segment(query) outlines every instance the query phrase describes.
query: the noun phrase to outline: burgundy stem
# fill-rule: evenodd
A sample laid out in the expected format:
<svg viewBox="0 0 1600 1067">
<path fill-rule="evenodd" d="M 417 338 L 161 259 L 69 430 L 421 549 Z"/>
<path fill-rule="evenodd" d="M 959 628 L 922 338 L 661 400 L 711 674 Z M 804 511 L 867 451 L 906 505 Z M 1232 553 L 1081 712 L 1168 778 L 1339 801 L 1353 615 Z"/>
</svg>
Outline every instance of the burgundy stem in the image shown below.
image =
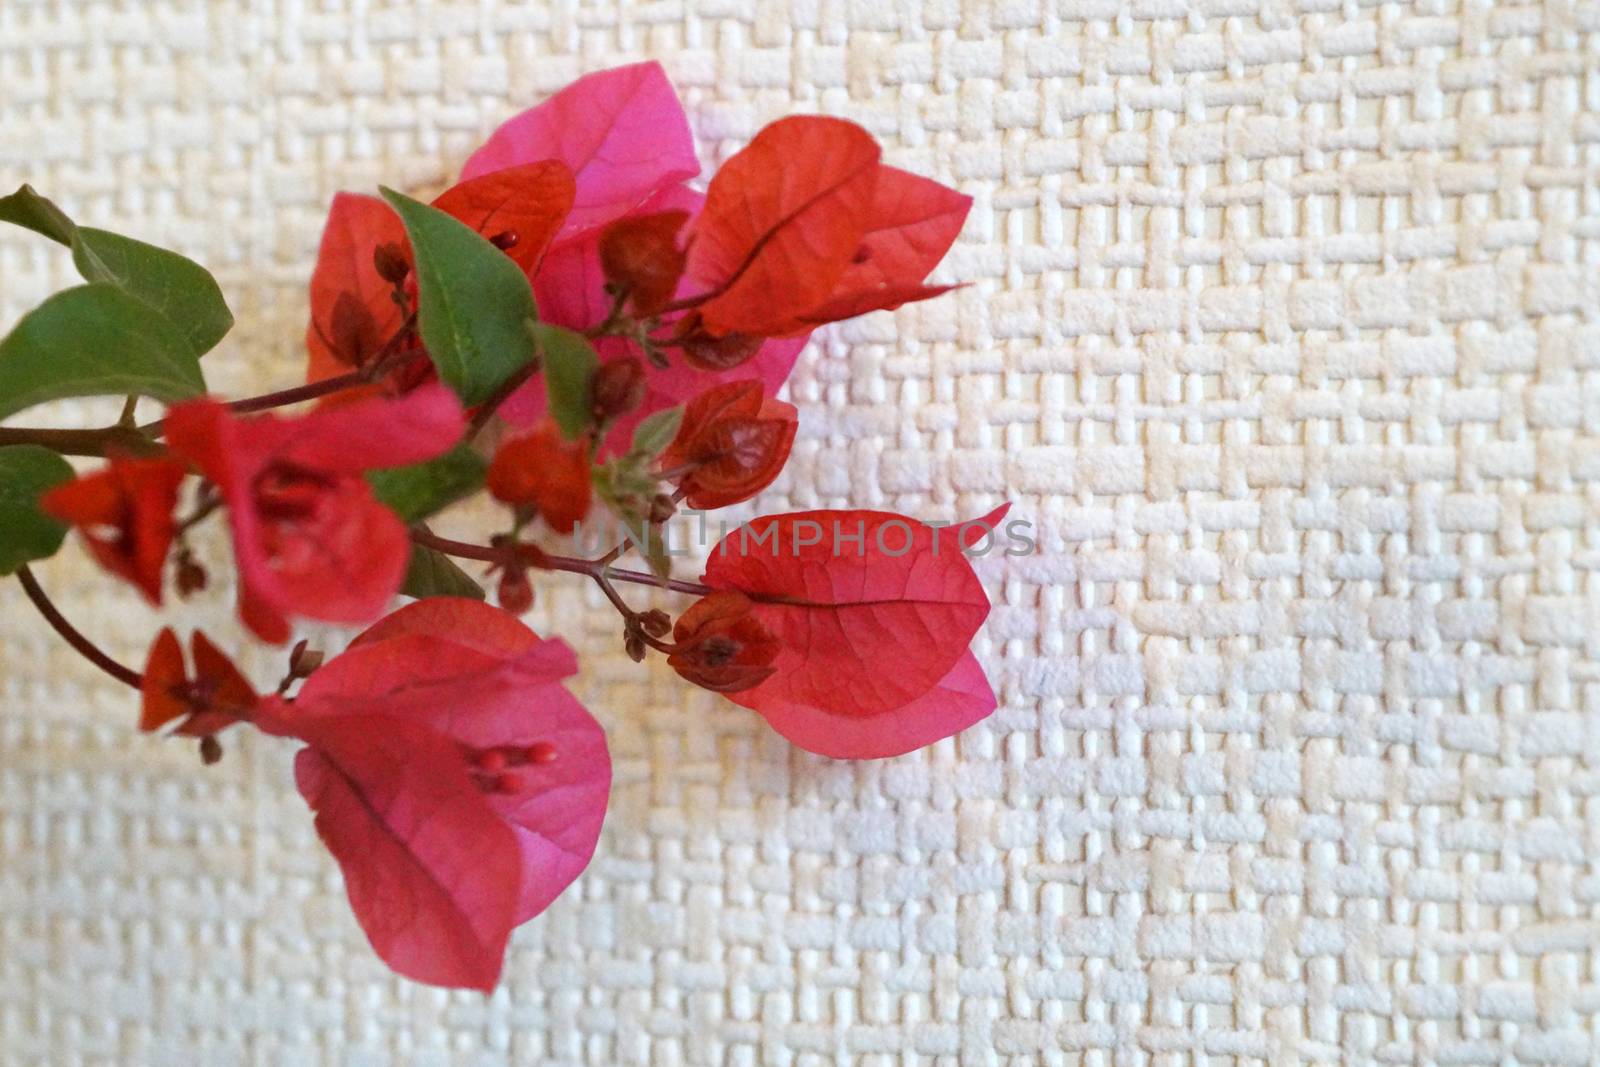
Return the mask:
<svg viewBox="0 0 1600 1067">
<path fill-rule="evenodd" d="M 648 573 L 610 567 L 604 561 L 545 554 L 531 565 L 542 569 L 586 575 L 597 580 L 603 575 L 611 580 L 656 586 L 691 595 L 704 596 L 714 591 L 704 584 L 676 579 L 660 579 Z M 410 536 L 413 542 L 451 556 L 499 564 L 517 558 L 514 548 L 501 549 L 490 546 L 482 546 L 442 537 L 425 530 L 413 529 Z"/>
<path fill-rule="evenodd" d="M 24 564 L 17 569 L 16 574 L 27 596 L 53 629 L 78 652 L 106 673 L 134 689 L 142 688 L 143 676 L 113 659 L 73 626 L 59 611 L 40 586 L 28 566 Z"/>
</svg>

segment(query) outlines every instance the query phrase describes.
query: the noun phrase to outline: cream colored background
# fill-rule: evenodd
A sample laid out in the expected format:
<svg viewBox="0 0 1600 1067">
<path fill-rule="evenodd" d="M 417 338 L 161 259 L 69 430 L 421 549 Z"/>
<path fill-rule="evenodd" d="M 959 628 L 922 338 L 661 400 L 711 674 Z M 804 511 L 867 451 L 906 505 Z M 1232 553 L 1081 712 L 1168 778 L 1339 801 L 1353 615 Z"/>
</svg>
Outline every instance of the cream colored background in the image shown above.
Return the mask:
<svg viewBox="0 0 1600 1067">
<path fill-rule="evenodd" d="M 519 932 L 495 996 L 449 995 L 392 979 L 364 945 L 274 742 L 239 743 L 209 772 L 183 747 L 135 737 L 132 701 L 41 632 L 12 582 L 0 591 L 0 1058 L 9 1063 L 1088 1064 L 1582 1064 L 1600 1061 L 1600 4 L 1226 0 L 545 4 L 339 0 L 0 3 L 0 186 L 30 180 L 84 218 L 182 247 L 217 269 L 241 323 L 207 371 L 223 392 L 291 384 L 300 372 L 305 283 L 327 199 L 339 188 L 440 186 L 493 125 L 584 70 L 659 55 L 680 85 L 707 160 L 727 155 L 767 120 L 797 110 L 849 115 L 872 128 L 896 163 L 937 175 L 977 198 L 947 275 L 975 283 L 956 297 L 827 332 L 803 359 L 791 388 L 804 416 L 794 464 L 765 507 L 857 504 L 951 519 L 1007 498 L 1046 532 L 1038 557 L 984 564 L 997 607 L 979 644 L 1003 698 L 993 721 L 921 754 L 859 767 L 793 752 L 750 714 L 622 659 L 611 616 L 582 590 L 551 584 L 534 619 L 558 612 L 586 661 L 580 692 L 610 729 L 618 770 L 608 831 L 591 870 L 551 911 Z M 138 662 L 155 620 L 71 551 L 41 571 L 66 608 L 126 660 Z M 11 230 L 0 234 L 0 313 L 6 322 L 70 276 L 61 252 Z M 226 589 L 181 614 L 236 641 Z M 81 405 L 55 417 L 88 423 L 108 413 Z"/>
</svg>

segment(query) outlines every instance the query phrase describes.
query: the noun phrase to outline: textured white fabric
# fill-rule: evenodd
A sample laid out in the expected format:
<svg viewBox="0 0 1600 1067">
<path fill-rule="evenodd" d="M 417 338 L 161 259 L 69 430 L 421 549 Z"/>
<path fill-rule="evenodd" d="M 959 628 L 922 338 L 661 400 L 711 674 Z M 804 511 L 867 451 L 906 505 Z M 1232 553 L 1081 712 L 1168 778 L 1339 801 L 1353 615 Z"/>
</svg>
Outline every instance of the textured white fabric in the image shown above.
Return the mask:
<svg viewBox="0 0 1600 1067">
<path fill-rule="evenodd" d="M 791 388 L 804 420 L 793 466 L 763 507 L 857 504 L 952 519 L 1008 498 L 1044 531 L 1038 556 L 983 563 L 997 607 L 978 646 L 1003 697 L 999 713 L 955 741 L 890 762 L 851 766 L 796 753 L 748 713 L 622 658 L 613 617 L 586 589 L 546 582 L 535 622 L 559 615 L 586 663 L 578 689 L 610 730 L 617 770 L 611 817 L 593 868 L 548 914 L 519 931 L 496 995 L 446 994 L 392 978 L 366 947 L 291 783 L 283 744 L 245 741 L 207 771 L 187 747 L 134 737 L 132 699 L 41 631 L 13 582 L 0 588 L 0 1059 L 7 1063 L 1087 1064 L 1600 1063 L 1600 52 L 1600 5 L 1258 0 L 554 3 L 334 0 L 0 0 L 0 186 L 30 180 L 83 218 L 183 248 L 216 268 L 240 321 L 207 373 L 229 393 L 298 381 L 307 276 L 328 197 L 339 188 L 440 187 L 493 125 L 585 70 L 657 55 L 681 88 L 707 161 L 726 156 L 765 121 L 798 110 L 855 117 L 882 138 L 892 161 L 960 186 L 977 204 L 944 273 L 974 285 L 940 301 L 827 332 L 805 355 Z M 156 619 L 69 551 L 40 572 L 70 614 L 136 664 Z M 0 312 L 7 322 L 71 275 L 58 248 L 0 231 Z M 237 643 L 227 588 L 176 614 Z M 115 410 L 79 405 L 16 420 L 95 422 Z M 277 677 L 275 657 L 253 657 L 259 681 Z"/>
</svg>

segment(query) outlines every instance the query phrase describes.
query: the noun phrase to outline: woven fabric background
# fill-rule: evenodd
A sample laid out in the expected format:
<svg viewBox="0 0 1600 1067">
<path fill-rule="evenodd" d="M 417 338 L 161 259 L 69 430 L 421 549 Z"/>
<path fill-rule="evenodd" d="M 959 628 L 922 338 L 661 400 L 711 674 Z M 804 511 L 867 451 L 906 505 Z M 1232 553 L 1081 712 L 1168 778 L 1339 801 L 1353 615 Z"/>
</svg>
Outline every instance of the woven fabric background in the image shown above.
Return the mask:
<svg viewBox="0 0 1600 1067">
<path fill-rule="evenodd" d="M 558 616 L 586 663 L 578 690 L 610 730 L 617 770 L 611 817 L 594 866 L 546 915 L 519 931 L 495 995 L 447 994 L 392 978 L 367 949 L 290 779 L 285 745 L 247 739 L 207 771 L 188 747 L 135 737 L 133 700 L 44 633 L 13 582 L 0 586 L 0 1060 L 8 1064 L 1141 1064 L 1585 1064 L 1600 1062 L 1600 191 L 1600 6 L 1593 2 L 1372 4 L 1362 0 L 807 0 L 517 4 L 492 0 L 0 0 L 0 187 L 30 180 L 82 218 L 182 248 L 217 270 L 240 324 L 207 369 L 214 388 L 235 394 L 299 381 L 306 283 L 327 201 L 337 188 L 440 188 L 492 126 L 584 71 L 654 55 L 680 86 L 708 164 L 784 113 L 819 110 L 864 122 L 896 163 L 941 177 L 977 199 L 944 275 L 974 283 L 946 299 L 819 334 L 790 385 L 803 421 L 793 466 L 761 507 L 880 505 L 935 519 L 976 515 L 1004 497 L 1041 532 L 1036 556 L 982 562 L 996 607 L 978 646 L 1002 695 L 997 715 L 953 741 L 893 761 L 852 766 L 793 751 L 753 715 L 623 658 L 614 618 L 587 589 L 546 582 L 533 622 Z M 69 549 L 39 572 L 66 610 L 126 661 L 140 663 L 156 618 Z M 62 252 L 16 230 L 0 232 L 0 322 L 70 281 Z M 238 643 L 228 588 L 175 615 Z M 116 409 L 78 403 L 13 421 L 92 425 Z M 276 678 L 276 656 L 254 656 L 258 681 Z"/>
</svg>

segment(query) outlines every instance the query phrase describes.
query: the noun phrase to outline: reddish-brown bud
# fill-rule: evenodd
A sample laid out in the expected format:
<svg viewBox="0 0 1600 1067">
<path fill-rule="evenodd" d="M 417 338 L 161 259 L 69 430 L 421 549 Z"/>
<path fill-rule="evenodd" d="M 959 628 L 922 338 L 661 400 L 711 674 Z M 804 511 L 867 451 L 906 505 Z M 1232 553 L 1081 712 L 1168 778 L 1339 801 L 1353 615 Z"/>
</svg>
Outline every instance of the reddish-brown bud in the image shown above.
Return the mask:
<svg viewBox="0 0 1600 1067">
<path fill-rule="evenodd" d="M 630 628 L 625 632 L 624 643 L 625 653 L 635 662 L 642 662 L 646 654 L 646 643 L 643 636 L 637 629 Z"/>
<path fill-rule="evenodd" d="M 670 631 L 672 623 L 668 613 L 660 609 L 652 609 L 643 613 L 638 617 L 639 623 L 644 632 L 653 637 L 663 637 Z"/>
<path fill-rule="evenodd" d="M 642 362 L 636 357 L 630 356 L 605 363 L 595 372 L 591 382 L 591 406 L 595 419 L 602 422 L 625 414 L 635 409 L 643 402 L 646 391 L 646 374 Z"/>
<path fill-rule="evenodd" d="M 305 677 L 319 669 L 325 659 L 323 651 L 310 649 L 308 641 L 303 639 L 296 644 L 291 651 L 289 665 L 290 672 L 296 677 Z"/>
<path fill-rule="evenodd" d="M 774 673 L 773 663 L 781 648 L 777 638 L 751 613 L 752 603 L 743 593 L 720 589 L 708 595 L 689 608 L 679 619 L 672 633 L 679 649 L 669 656 L 668 662 L 684 679 L 716 692 L 737 692 L 758 686 Z"/>
<path fill-rule="evenodd" d="M 518 566 L 511 566 L 502 572 L 497 591 L 499 603 L 502 609 L 516 615 L 524 613 L 532 607 L 534 600 L 533 590 L 525 570 Z"/>
<path fill-rule="evenodd" d="M 648 514 L 649 521 L 653 524 L 665 523 L 676 514 L 676 505 L 670 495 L 663 493 L 657 493 L 651 499 Z"/>
<path fill-rule="evenodd" d="M 686 362 L 698 369 L 717 372 L 731 370 L 745 363 L 755 355 L 762 343 L 762 338 L 746 334 L 732 333 L 721 336 L 712 336 L 699 329 L 692 329 L 679 339 Z"/>
<path fill-rule="evenodd" d="M 404 250 L 398 243 L 387 242 L 375 246 L 373 253 L 374 268 L 381 278 L 393 285 L 398 285 L 404 282 L 410 273 L 411 267 Z"/>
<path fill-rule="evenodd" d="M 203 566 L 195 560 L 187 548 L 180 550 L 176 565 L 176 585 L 179 595 L 186 598 L 206 588 L 208 576 Z"/>
<path fill-rule="evenodd" d="M 680 209 L 650 214 L 627 216 L 608 225 L 601 233 L 598 246 L 602 269 L 607 280 L 620 291 L 626 292 L 633 312 L 642 318 L 654 315 L 671 302 L 685 267 L 686 252 L 677 245 L 676 235 L 688 218 L 688 213 Z"/>
<path fill-rule="evenodd" d="M 199 751 L 203 764 L 207 766 L 213 765 L 220 761 L 223 755 L 223 750 L 221 744 L 214 735 L 209 734 L 200 738 L 199 745 Z"/>
</svg>

